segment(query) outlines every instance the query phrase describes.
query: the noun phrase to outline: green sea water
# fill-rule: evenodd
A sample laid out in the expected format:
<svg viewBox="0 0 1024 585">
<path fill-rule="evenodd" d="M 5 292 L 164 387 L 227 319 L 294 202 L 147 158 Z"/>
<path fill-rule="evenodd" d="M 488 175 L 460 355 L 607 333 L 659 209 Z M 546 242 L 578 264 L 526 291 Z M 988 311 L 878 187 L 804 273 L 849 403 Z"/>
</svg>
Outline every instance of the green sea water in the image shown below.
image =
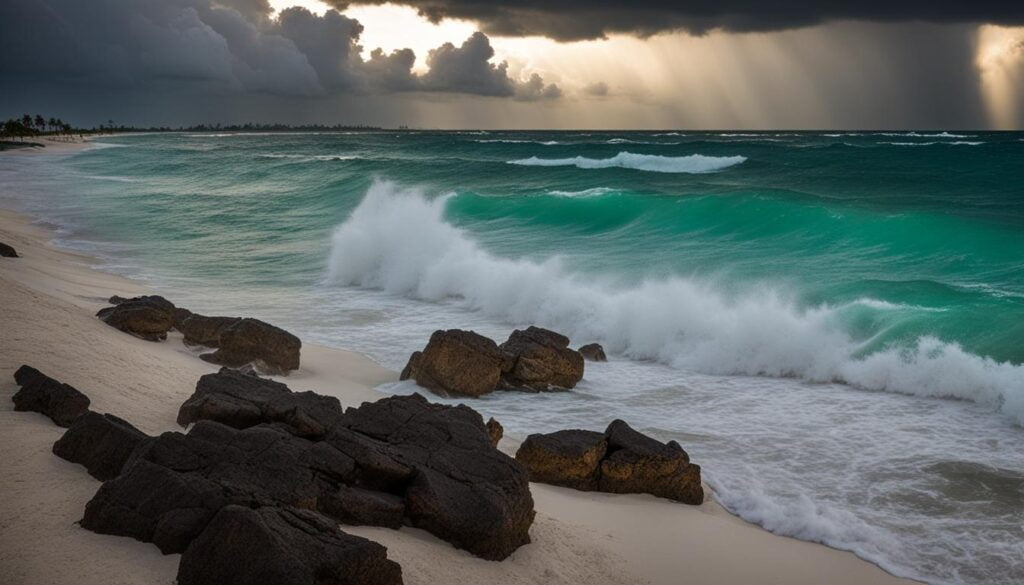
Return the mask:
<svg viewBox="0 0 1024 585">
<path fill-rule="evenodd" d="M 308 340 L 363 351 L 394 369 L 437 328 L 471 327 L 499 338 L 515 326 L 538 323 L 567 333 L 578 343 L 601 341 L 614 357 L 608 365 L 593 366 L 577 394 L 532 399 L 504 395 L 480 403 L 516 433 L 604 423 L 610 412 L 665 438 L 677 438 L 701 461 L 723 505 L 772 530 L 854 551 L 892 571 L 938 583 L 1016 583 L 1024 579 L 1021 563 L 1024 515 L 1024 256 L 1024 132 L 854 132 L 391 132 L 336 134 L 167 134 L 110 137 L 104 146 L 71 156 L 0 161 L 1 198 L 62 228 L 61 243 L 100 254 L 108 269 L 145 279 L 183 305 L 202 311 L 254 314 L 287 326 Z M 972 464 L 982 466 L 966 476 L 998 480 L 958 483 Z M 955 508 L 942 507 L 966 489 L 970 497 Z M 863 495 L 884 485 L 886 497 Z M 985 496 L 989 483 L 1005 491 Z"/>
</svg>

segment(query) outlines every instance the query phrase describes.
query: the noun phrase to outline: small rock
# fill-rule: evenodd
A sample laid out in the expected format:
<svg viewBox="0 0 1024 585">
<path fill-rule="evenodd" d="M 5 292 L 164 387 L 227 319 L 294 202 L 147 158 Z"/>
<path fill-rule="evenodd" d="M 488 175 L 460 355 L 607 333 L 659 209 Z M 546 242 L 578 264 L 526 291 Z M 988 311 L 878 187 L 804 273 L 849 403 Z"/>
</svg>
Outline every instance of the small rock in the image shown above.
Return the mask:
<svg viewBox="0 0 1024 585">
<path fill-rule="evenodd" d="M 580 347 L 578 351 L 586 360 L 598 362 L 603 362 L 607 361 L 607 358 L 603 348 L 599 343 L 592 343 Z"/>
<path fill-rule="evenodd" d="M 585 491 L 598 490 L 601 462 L 607 452 L 607 442 L 603 433 L 583 430 L 563 430 L 547 434 L 534 434 L 527 437 L 518 450 L 515 457 L 529 472 L 531 481 L 567 487 Z"/>
<path fill-rule="evenodd" d="M 380 544 L 342 532 L 331 522 L 316 513 L 303 510 L 268 507 L 252 508 L 234 505 L 222 508 L 199 537 L 192 542 L 182 555 L 177 576 L 177 585 L 402 585 L 401 566 L 387 559 L 387 549 Z"/>
<path fill-rule="evenodd" d="M 73 387 L 53 379 L 27 365 L 23 365 L 15 372 L 14 376 L 21 389 L 11 397 L 17 411 L 28 411 L 39 412 L 49 417 L 59 426 L 68 427 L 89 410 L 90 401 L 88 397 Z"/>
<path fill-rule="evenodd" d="M 102 321 L 115 328 L 145 340 L 152 341 L 158 341 L 166 339 L 167 333 L 174 325 L 175 306 L 165 298 L 155 295 L 125 299 L 116 296 L 110 299 L 120 301 L 112 306 L 102 309 L 96 314 Z"/>
<path fill-rule="evenodd" d="M 0 242 L 0 257 L 15 258 L 19 257 L 15 249 L 9 245 L 4 243 Z"/>
<path fill-rule="evenodd" d="M 79 417 L 53 446 L 53 453 L 66 460 L 83 465 L 91 476 L 103 481 L 117 477 L 132 453 L 137 446 L 150 438 L 129 423 L 111 414 L 101 414 L 89 411 Z"/>
<path fill-rule="evenodd" d="M 252 363 L 258 371 L 267 374 L 284 374 L 299 368 L 301 344 L 299 338 L 284 330 L 257 319 L 243 318 L 223 328 L 217 341 L 217 351 L 199 356 L 206 361 L 229 367 L 239 367 Z M 192 319 L 185 319 L 186 323 Z"/>
<path fill-rule="evenodd" d="M 486 427 L 492 446 L 496 448 L 503 436 L 503 428 L 499 421 L 498 421 L 492 417 L 486 422 Z"/>
<path fill-rule="evenodd" d="M 443 396 L 460 396 L 477 397 L 494 391 L 498 383 L 505 358 L 494 341 L 474 332 L 454 329 L 435 331 L 423 351 L 413 353 L 408 363 L 401 373 L 400 380 L 413 379 L 418 384 Z"/>
<path fill-rule="evenodd" d="M 582 379 L 584 371 L 584 361 L 579 352 L 568 348 L 569 339 L 555 332 L 545 329 L 532 326 L 524 330 L 515 330 L 506 342 L 498 346 L 507 357 L 502 370 L 501 383 L 507 389 L 534 391 L 542 391 L 571 389 Z"/>
</svg>

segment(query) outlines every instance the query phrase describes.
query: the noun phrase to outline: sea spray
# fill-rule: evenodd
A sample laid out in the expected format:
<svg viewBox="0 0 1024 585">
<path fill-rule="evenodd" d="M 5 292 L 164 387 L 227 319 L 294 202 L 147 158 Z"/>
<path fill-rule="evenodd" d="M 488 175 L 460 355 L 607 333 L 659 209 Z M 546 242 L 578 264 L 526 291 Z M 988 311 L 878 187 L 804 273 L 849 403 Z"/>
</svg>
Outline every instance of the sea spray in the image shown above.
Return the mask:
<svg viewBox="0 0 1024 585">
<path fill-rule="evenodd" d="M 812 382 L 842 382 L 861 388 L 917 395 L 971 400 L 1005 412 L 1024 425 L 1024 367 L 967 353 L 960 346 L 925 335 L 900 346 L 892 346 L 861 356 L 867 340 L 857 340 L 845 330 L 841 314 L 851 304 L 870 307 L 862 298 L 845 305 L 801 307 L 786 292 L 762 285 L 739 295 L 726 295 L 712 284 L 692 278 L 649 279 L 629 287 L 617 286 L 592 275 L 573 274 L 559 255 L 542 260 L 500 258 L 483 249 L 469 234 L 445 221 L 445 208 L 452 195 L 430 198 L 416 189 L 403 189 L 390 182 L 376 182 L 334 235 L 328 265 L 329 283 L 367 287 L 426 301 L 458 300 L 465 308 L 511 324 L 538 324 L 560 330 L 575 339 L 598 340 L 612 351 L 634 359 L 652 360 L 708 374 L 734 374 L 800 378 Z"/>
</svg>

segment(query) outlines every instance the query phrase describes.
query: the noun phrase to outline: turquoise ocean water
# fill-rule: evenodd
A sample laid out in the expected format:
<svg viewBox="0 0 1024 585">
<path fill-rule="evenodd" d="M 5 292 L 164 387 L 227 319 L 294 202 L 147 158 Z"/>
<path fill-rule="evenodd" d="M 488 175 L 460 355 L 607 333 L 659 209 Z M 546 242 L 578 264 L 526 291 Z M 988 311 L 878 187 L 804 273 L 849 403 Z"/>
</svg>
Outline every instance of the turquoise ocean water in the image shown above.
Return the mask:
<svg viewBox="0 0 1024 585">
<path fill-rule="evenodd" d="M 501 339 L 515 326 L 535 323 L 565 332 L 577 343 L 602 342 L 613 357 L 608 364 L 590 364 L 578 392 L 537 396 L 499 394 L 473 404 L 518 435 L 575 426 L 601 428 L 614 416 L 684 445 L 701 465 L 723 506 L 773 531 L 849 550 L 896 573 L 936 583 L 1018 583 L 1024 580 L 1024 161 L 1024 134 L 973 132 L 804 133 L 675 132 L 383 132 L 342 134 L 171 134 L 110 137 L 99 147 L 72 156 L 0 157 L 0 204 L 27 211 L 59 227 L 61 243 L 98 254 L 110 270 L 145 280 L 180 304 L 202 312 L 250 314 L 284 325 L 309 341 L 358 350 L 397 370 L 436 328 L 468 327 Z M 406 383 L 384 387 L 389 392 L 413 392 Z"/>
</svg>

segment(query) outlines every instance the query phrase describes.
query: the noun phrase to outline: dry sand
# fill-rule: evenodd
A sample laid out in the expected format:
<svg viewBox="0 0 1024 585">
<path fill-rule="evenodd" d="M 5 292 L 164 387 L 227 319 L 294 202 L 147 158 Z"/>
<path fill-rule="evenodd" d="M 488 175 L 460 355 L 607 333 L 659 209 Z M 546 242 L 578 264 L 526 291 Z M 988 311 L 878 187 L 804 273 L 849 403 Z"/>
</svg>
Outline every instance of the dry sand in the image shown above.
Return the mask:
<svg viewBox="0 0 1024 585">
<path fill-rule="evenodd" d="M 162 555 L 155 546 L 127 538 L 97 535 L 75 524 L 99 484 L 80 467 L 55 457 L 50 448 L 63 431 L 41 414 L 13 412 L 14 370 L 26 362 L 88 394 L 94 410 L 118 414 L 149 434 L 180 429 L 174 424 L 178 407 L 192 392 L 198 377 L 216 368 L 200 360 L 174 336 L 162 343 L 146 342 L 114 330 L 92 316 L 111 294 L 131 295 L 146 292 L 139 284 L 92 269 L 88 257 L 50 247 L 52 234 L 15 213 L 0 210 L 0 240 L 16 247 L 22 259 L 0 258 L 0 440 L 4 454 L 0 463 L 0 584 L 153 585 L 174 583 L 179 555 Z M 401 565 L 407 584 L 693 584 L 857 585 L 907 583 L 848 553 L 771 534 L 730 515 L 713 501 L 696 508 L 645 496 L 588 494 L 533 483 L 538 518 L 530 531 L 533 541 L 502 562 L 481 561 L 418 529 L 344 528 L 381 542 Z M 359 354 L 304 344 L 302 368 L 285 380 L 294 389 L 336 395 L 348 406 L 381 396 L 372 387 L 396 376 Z"/>
</svg>

